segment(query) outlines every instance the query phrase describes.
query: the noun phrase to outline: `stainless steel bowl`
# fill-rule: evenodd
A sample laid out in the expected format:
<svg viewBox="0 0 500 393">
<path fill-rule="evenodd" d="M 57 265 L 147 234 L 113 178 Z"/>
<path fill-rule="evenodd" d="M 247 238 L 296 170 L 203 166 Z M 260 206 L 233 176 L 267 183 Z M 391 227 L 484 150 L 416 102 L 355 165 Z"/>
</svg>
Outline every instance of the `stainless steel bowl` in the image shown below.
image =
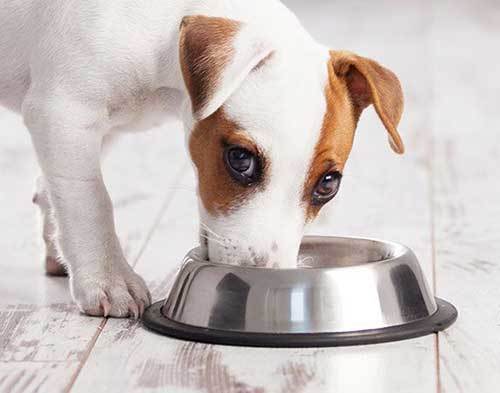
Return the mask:
<svg viewBox="0 0 500 393">
<path fill-rule="evenodd" d="M 287 347 L 361 344 L 395 340 L 419 336 L 444 329 L 455 321 L 458 311 L 450 304 L 432 296 L 416 258 L 411 250 L 400 244 L 367 239 L 332 237 L 305 237 L 299 255 L 306 264 L 295 269 L 277 269 L 235 266 L 208 262 L 197 257 L 197 249 L 192 250 L 186 257 L 167 299 L 150 306 L 143 318 L 145 326 L 162 333 L 184 339 L 225 344 Z"/>
</svg>

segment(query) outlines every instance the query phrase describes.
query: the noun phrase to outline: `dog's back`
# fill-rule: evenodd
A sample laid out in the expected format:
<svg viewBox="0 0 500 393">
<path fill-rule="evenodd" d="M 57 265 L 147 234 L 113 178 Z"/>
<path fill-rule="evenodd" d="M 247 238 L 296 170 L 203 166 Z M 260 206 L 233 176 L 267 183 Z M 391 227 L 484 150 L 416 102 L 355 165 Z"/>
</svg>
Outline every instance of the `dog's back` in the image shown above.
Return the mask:
<svg viewBox="0 0 500 393">
<path fill-rule="evenodd" d="M 124 84 L 128 73 L 144 76 L 144 80 L 135 81 L 141 88 L 156 70 L 158 59 L 154 57 L 164 52 L 177 53 L 171 48 L 160 48 L 160 46 L 177 45 L 176 41 L 172 39 L 177 33 L 179 22 L 188 2 L 184 0 L 170 1 L 160 5 L 156 2 L 145 2 L 134 0 L 88 0 L 84 2 L 69 0 L 3 0 L 0 9 L 0 90 L 0 104 L 20 113 L 23 101 L 31 85 L 39 80 L 46 81 L 55 75 L 68 74 L 75 83 L 75 88 L 96 89 L 100 90 L 107 83 L 112 90 L 114 84 Z M 176 81 L 180 80 L 180 72 L 171 79 Z M 79 78 L 78 73 L 84 73 L 86 78 Z M 84 79 L 84 87 L 77 85 Z M 172 62 L 176 59 L 165 59 Z"/>
<path fill-rule="evenodd" d="M 294 15 L 278 1 L 258 0 L 252 2 L 201 0 L 197 1 L 175 0 L 164 2 L 146 2 L 135 0 L 87 0 L 83 2 L 71 0 L 3 0 L 0 11 L 0 104 L 20 113 L 23 100 L 32 82 L 36 83 L 37 79 L 47 80 L 53 74 L 70 73 L 77 89 L 79 73 L 85 72 L 83 88 L 87 90 L 96 89 L 93 96 L 98 96 L 104 86 L 115 92 L 119 87 L 126 86 L 131 90 L 154 88 L 146 83 L 161 76 L 163 85 L 179 89 L 183 88 L 177 56 L 177 41 L 179 24 L 184 14 L 200 13 L 216 16 L 223 14 L 227 17 L 262 25 L 269 38 L 279 45 L 306 39 L 308 45 L 313 43 Z M 156 75 L 158 63 L 162 64 L 163 70 L 162 75 Z M 142 80 L 129 80 L 138 76 Z"/>
<path fill-rule="evenodd" d="M 35 36 L 39 27 L 33 21 L 36 15 L 35 0 L 3 0 L 0 9 L 0 48 L 0 105 L 3 105 L 12 110 L 19 111 L 21 106 L 22 100 L 30 84 L 29 63 L 29 55 L 33 42 L 32 38 Z"/>
</svg>

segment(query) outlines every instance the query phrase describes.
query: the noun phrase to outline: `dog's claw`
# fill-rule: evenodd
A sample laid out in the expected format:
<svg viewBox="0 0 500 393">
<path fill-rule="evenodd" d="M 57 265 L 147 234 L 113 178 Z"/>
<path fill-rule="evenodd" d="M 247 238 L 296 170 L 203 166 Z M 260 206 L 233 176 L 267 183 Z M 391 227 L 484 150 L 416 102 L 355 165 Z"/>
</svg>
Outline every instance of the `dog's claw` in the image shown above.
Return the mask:
<svg viewBox="0 0 500 393">
<path fill-rule="evenodd" d="M 138 319 L 143 309 L 149 305 L 148 297 L 149 292 L 143 279 L 132 271 L 128 265 L 122 264 L 122 269 L 116 268 L 112 278 L 106 275 L 99 279 L 95 274 L 86 274 L 82 280 L 77 274 L 70 283 L 73 295 L 81 311 L 90 315 L 97 316 L 127 318 L 127 317 Z"/>
<path fill-rule="evenodd" d="M 111 305 L 107 298 L 105 297 L 103 298 L 102 298 L 100 302 L 102 310 L 103 310 L 103 315 L 104 317 L 108 317 L 111 310 Z"/>
<path fill-rule="evenodd" d="M 128 309 L 129 307 L 129 314 L 133 319 L 137 320 L 139 316 L 139 308 L 136 303 L 132 302 L 133 303 L 129 303 Z"/>
<path fill-rule="evenodd" d="M 139 317 L 143 317 L 142 316 L 144 313 L 145 306 L 143 302 L 141 301 L 139 301 Z"/>
</svg>

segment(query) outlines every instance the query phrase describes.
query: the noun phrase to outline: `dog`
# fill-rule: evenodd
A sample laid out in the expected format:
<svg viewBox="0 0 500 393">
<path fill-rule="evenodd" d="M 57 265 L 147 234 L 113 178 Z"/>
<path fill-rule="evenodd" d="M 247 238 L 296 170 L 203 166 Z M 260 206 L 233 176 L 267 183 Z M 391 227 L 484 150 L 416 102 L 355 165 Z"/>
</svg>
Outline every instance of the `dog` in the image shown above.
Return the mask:
<svg viewBox="0 0 500 393">
<path fill-rule="evenodd" d="M 347 51 L 333 50 L 320 44 L 310 36 L 293 13 L 277 0 L 181 0 L 159 1 L 119 0 L 3 0 L 0 10 L 0 104 L 20 114 L 30 134 L 42 173 L 33 199 L 42 212 L 47 273 L 60 274 L 63 264 L 69 273 L 72 297 L 82 312 L 93 316 L 138 317 L 152 301 L 145 283 L 127 263 L 115 231 L 112 204 L 101 175 L 100 155 L 115 133 L 148 129 L 174 117 L 183 120 L 189 152 L 196 172 L 199 199 L 201 248 L 207 258 L 215 262 L 263 266 L 290 267 L 296 263 L 304 226 L 315 218 L 322 206 L 335 197 L 352 146 L 355 130 L 362 111 L 372 103 L 397 154 L 405 149 L 397 128 L 403 109 L 403 92 L 395 74 L 375 61 Z"/>
</svg>

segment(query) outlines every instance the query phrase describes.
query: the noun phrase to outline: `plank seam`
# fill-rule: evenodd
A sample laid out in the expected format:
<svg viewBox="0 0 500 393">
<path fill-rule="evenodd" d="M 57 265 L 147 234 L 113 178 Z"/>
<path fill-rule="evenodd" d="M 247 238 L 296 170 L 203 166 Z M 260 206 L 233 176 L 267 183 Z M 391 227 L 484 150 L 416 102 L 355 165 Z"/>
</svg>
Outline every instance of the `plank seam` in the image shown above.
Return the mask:
<svg viewBox="0 0 500 393">
<path fill-rule="evenodd" d="M 70 392 L 83 367 L 90 355 L 103 329 L 106 324 L 107 320 L 105 317 L 101 322 L 96 331 L 91 339 L 82 359 L 79 363 L 77 369 L 71 378 L 67 386 L 64 390 L 65 393 Z"/>
</svg>

